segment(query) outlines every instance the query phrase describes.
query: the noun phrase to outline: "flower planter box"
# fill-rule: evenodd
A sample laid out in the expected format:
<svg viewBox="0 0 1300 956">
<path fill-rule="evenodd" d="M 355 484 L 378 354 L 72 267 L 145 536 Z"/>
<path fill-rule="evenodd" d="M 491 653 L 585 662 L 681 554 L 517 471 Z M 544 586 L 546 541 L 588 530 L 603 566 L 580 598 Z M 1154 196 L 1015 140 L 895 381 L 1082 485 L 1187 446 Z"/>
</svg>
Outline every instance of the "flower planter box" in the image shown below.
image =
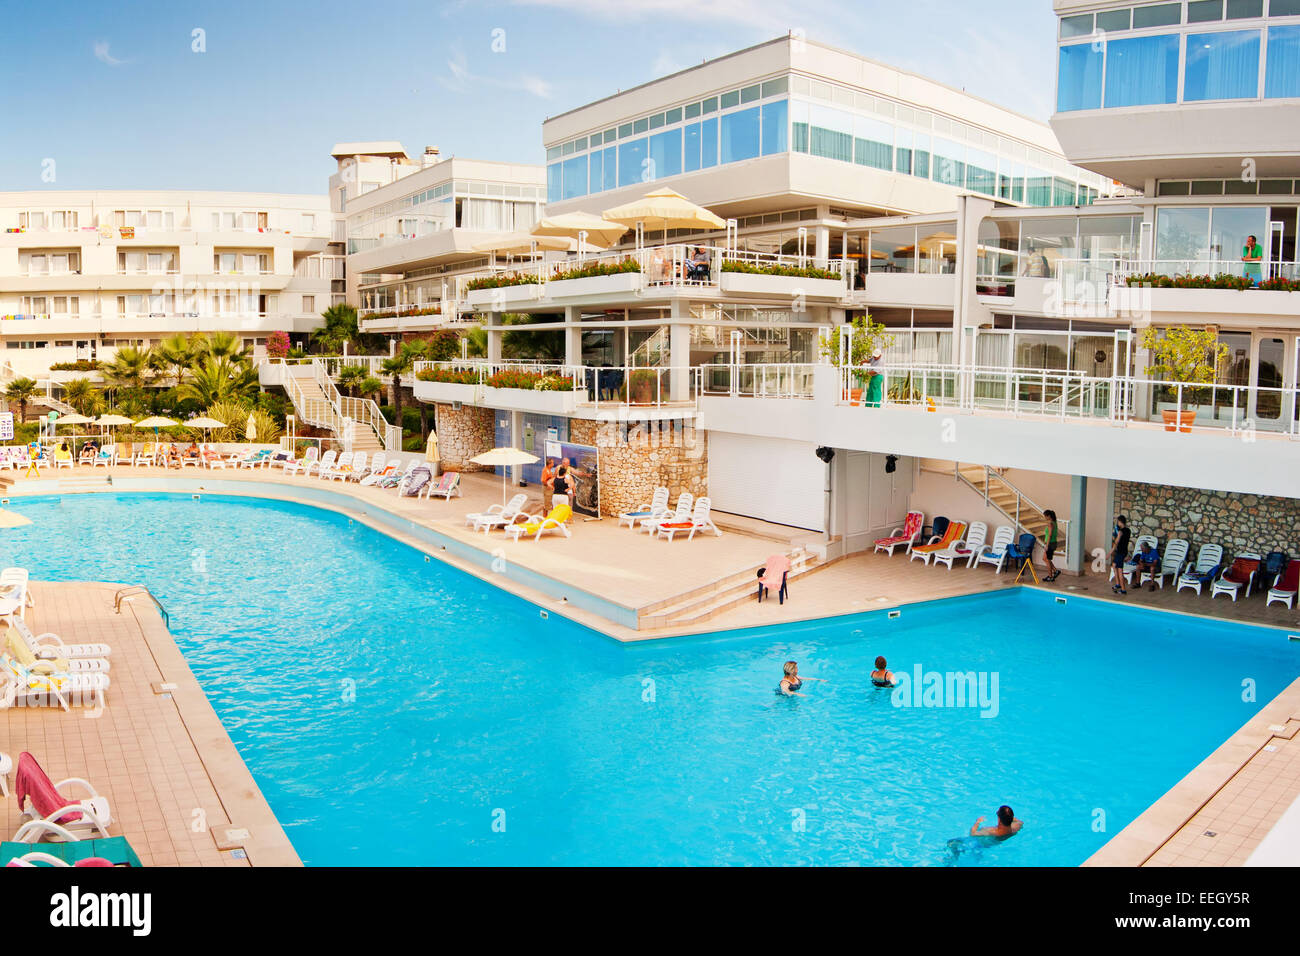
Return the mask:
<svg viewBox="0 0 1300 956">
<path fill-rule="evenodd" d="M 1174 288 L 1150 288 L 1121 286 L 1111 289 L 1110 302 L 1112 309 L 1124 314 L 1164 313 L 1202 313 L 1272 316 L 1300 316 L 1300 292 L 1216 289 Z"/>
<path fill-rule="evenodd" d="M 631 272 L 582 278 L 551 281 L 546 285 L 546 296 L 552 299 L 632 292 L 642 288 L 643 273 Z"/>
<path fill-rule="evenodd" d="M 518 303 L 533 301 L 541 297 L 543 286 L 538 282 L 529 284 L 505 286 L 494 288 L 476 289 L 467 293 L 466 301 L 471 307 L 490 310 L 495 306 L 505 307 Z"/>
<path fill-rule="evenodd" d="M 794 297 L 801 294 L 806 297 L 817 298 L 841 298 L 848 292 L 844 279 L 824 279 L 735 272 L 723 272 L 718 275 L 720 292 Z"/>
<path fill-rule="evenodd" d="M 429 381 L 415 379 L 412 387 L 414 396 L 418 400 L 426 402 L 434 402 L 447 404 L 457 402 L 473 405 L 481 405 L 480 394 L 482 389 L 479 385 Z"/>
<path fill-rule="evenodd" d="M 482 396 L 478 403 L 488 407 L 515 410 L 554 415 L 568 415 L 573 411 L 580 398 L 585 397 L 585 392 L 571 391 L 557 391 L 510 388 L 496 388 L 483 386 L 480 390 Z"/>
</svg>

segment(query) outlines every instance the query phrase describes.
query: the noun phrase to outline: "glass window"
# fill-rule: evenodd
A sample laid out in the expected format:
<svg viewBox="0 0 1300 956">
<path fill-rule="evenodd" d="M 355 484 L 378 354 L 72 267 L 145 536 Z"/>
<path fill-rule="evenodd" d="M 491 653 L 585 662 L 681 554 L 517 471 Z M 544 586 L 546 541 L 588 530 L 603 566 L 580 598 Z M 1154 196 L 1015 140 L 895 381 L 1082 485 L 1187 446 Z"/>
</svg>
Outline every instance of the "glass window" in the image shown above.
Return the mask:
<svg viewBox="0 0 1300 956">
<path fill-rule="evenodd" d="M 716 112 L 718 108 L 718 98 L 716 96 L 706 98 L 702 101 L 701 106 L 702 112 L 705 114 Z"/>
<path fill-rule="evenodd" d="M 1122 107 L 1176 102 L 1177 93 L 1180 43 L 1178 35 L 1162 35 L 1130 38 L 1108 41 L 1105 83 L 1105 107 Z"/>
<path fill-rule="evenodd" d="M 647 118 L 644 118 L 633 121 L 633 130 L 634 134 L 640 134 L 648 131 L 648 124 L 649 122 Z"/>
<path fill-rule="evenodd" d="M 1285 98 L 1300 97 L 1300 25 L 1270 27 L 1268 31 L 1268 50 L 1264 94 L 1266 98 Z"/>
<path fill-rule="evenodd" d="M 667 125 L 672 125 L 681 122 L 683 117 L 682 108 L 678 107 L 665 112 L 665 121 Z"/>
<path fill-rule="evenodd" d="M 1064 39 L 1093 34 L 1094 29 L 1093 14 L 1091 13 L 1060 18 L 1060 37 Z"/>
<path fill-rule="evenodd" d="M 1137 216 L 1080 216 L 1079 221 L 1079 257 L 1092 260 L 1128 257 L 1135 254 L 1141 219 Z"/>
<path fill-rule="evenodd" d="M 780 77 L 762 83 L 762 95 L 764 98 L 788 92 L 788 77 Z"/>
<path fill-rule="evenodd" d="M 1097 16 L 1097 30 L 1104 32 L 1128 31 L 1131 27 L 1131 11 L 1127 9 L 1099 12 Z"/>
<path fill-rule="evenodd" d="M 547 202 L 558 202 L 561 198 L 561 163 L 552 163 L 547 166 Z"/>
<path fill-rule="evenodd" d="M 590 187 L 589 191 L 593 193 L 601 191 L 603 187 L 603 163 L 604 155 L 602 151 L 595 151 L 590 155 L 589 162 L 589 175 Z"/>
<path fill-rule="evenodd" d="M 760 98 L 761 85 L 756 84 L 744 88 L 740 91 L 741 99 L 741 103 L 750 103 Z"/>
<path fill-rule="evenodd" d="M 651 136 L 649 140 L 649 163 L 647 169 L 647 181 L 651 180 L 679 175 L 682 170 L 682 138 L 680 129 L 673 129 Z"/>
<path fill-rule="evenodd" d="M 721 125 L 721 160 L 723 164 L 757 157 L 760 153 L 760 108 L 754 108 L 723 115 Z"/>
<path fill-rule="evenodd" d="M 605 131 L 603 139 L 604 143 L 613 143 L 618 137 L 618 133 L 616 129 L 612 128 Z"/>
<path fill-rule="evenodd" d="M 721 95 L 720 100 L 720 105 L 722 109 L 727 109 L 739 105 L 739 98 L 740 94 L 738 90 L 728 92 Z"/>
<path fill-rule="evenodd" d="M 1090 43 L 1071 46 L 1062 46 L 1059 51 L 1058 74 L 1058 95 L 1057 112 L 1063 112 L 1101 108 L 1103 65 L 1103 52 Z"/>
<path fill-rule="evenodd" d="M 997 159 L 991 154 L 969 147 L 966 158 L 966 187 L 973 191 L 992 196 L 997 196 Z"/>
<path fill-rule="evenodd" d="M 684 109 L 684 115 L 686 119 L 697 118 L 700 114 L 701 111 L 699 103 L 694 103 L 692 104 L 688 104 Z"/>
<path fill-rule="evenodd" d="M 788 105 L 785 99 L 765 103 L 761 108 L 761 120 L 762 134 L 761 153 L 765 155 L 785 152 L 788 148 Z"/>
<path fill-rule="evenodd" d="M 616 148 L 611 146 L 603 149 L 603 177 L 602 188 L 607 191 L 617 187 L 617 153 Z"/>
<path fill-rule="evenodd" d="M 665 114 L 661 112 L 650 117 L 649 120 L 649 126 L 650 130 L 662 128 L 665 124 Z"/>
<path fill-rule="evenodd" d="M 1269 15 L 1273 17 L 1300 15 L 1300 0 L 1270 0 L 1269 7 Z"/>
<path fill-rule="evenodd" d="M 1156 235 L 1156 260 L 1204 260 L 1208 258 L 1209 248 L 1210 209 L 1203 207 L 1162 207 L 1157 210 Z"/>
<path fill-rule="evenodd" d="M 872 230 L 870 236 L 870 272 L 911 273 L 915 272 L 916 260 L 916 227 L 892 227 L 883 229 Z"/>
<path fill-rule="evenodd" d="M 955 274 L 957 253 L 956 246 L 955 223 L 922 226 L 919 230 L 917 269 L 921 274 Z"/>
<path fill-rule="evenodd" d="M 1192 0 L 1188 4 L 1187 23 L 1194 23 L 1215 21 L 1223 19 L 1223 0 Z"/>
<path fill-rule="evenodd" d="M 623 143 L 618 146 L 618 185 L 622 187 L 642 182 L 644 164 L 647 158 L 647 143 L 644 138 Z"/>
<path fill-rule="evenodd" d="M 1049 279 L 1055 275 L 1057 264 L 1063 260 L 1078 258 L 1076 237 L 1077 221 L 1074 217 L 1026 219 L 1022 221 L 1020 247 L 1022 275 Z"/>
<path fill-rule="evenodd" d="M 987 218 L 981 221 L 978 234 L 977 257 L 977 281 L 980 294 L 1012 294 L 1013 288 L 1008 289 L 1005 284 L 1013 283 L 1018 271 L 1017 265 L 1020 223 L 1014 220 L 995 220 Z"/>
<path fill-rule="evenodd" d="M 934 181 L 952 186 L 963 187 L 965 180 L 965 147 L 937 136 L 934 141 Z"/>
<path fill-rule="evenodd" d="M 894 129 L 890 124 L 877 119 L 859 116 L 855 116 L 853 120 L 854 140 L 854 163 L 884 170 L 892 170 Z"/>
<path fill-rule="evenodd" d="M 912 173 L 912 153 L 913 133 L 908 129 L 900 128 L 895 131 L 896 148 L 894 152 L 894 160 L 895 168 L 898 172 L 906 174 Z"/>
<path fill-rule="evenodd" d="M 699 123 L 687 125 L 684 129 L 684 172 L 698 171 L 701 167 L 701 127 Z"/>
<path fill-rule="evenodd" d="M 1198 34 L 1187 35 L 1184 101 L 1254 98 L 1258 95 L 1258 83 L 1260 44 L 1260 33 L 1254 30 Z"/>
<path fill-rule="evenodd" d="M 701 124 L 701 168 L 707 168 L 718 165 L 718 118 L 705 119 Z"/>
<path fill-rule="evenodd" d="M 1153 6 L 1136 7 L 1133 11 L 1133 28 L 1138 29 L 1179 24 L 1181 20 L 1181 3 L 1167 3 Z"/>
<path fill-rule="evenodd" d="M 1233 264 L 1223 270 L 1241 274 L 1243 249 L 1248 239 L 1253 234 L 1261 248 L 1267 235 L 1268 223 L 1268 207 L 1242 207 L 1220 206 L 1212 210 L 1210 245 L 1211 257 L 1219 262 Z"/>
<path fill-rule="evenodd" d="M 807 118 L 806 144 L 796 141 L 796 146 L 814 155 L 846 162 L 853 162 L 853 126 L 854 118 L 851 114 L 818 104 L 800 104 L 796 115 Z"/>
<path fill-rule="evenodd" d="M 930 135 L 917 133 L 914 137 L 914 142 L 912 158 L 913 162 L 912 174 L 920 178 L 928 179 L 930 175 L 931 156 L 930 149 Z"/>
<path fill-rule="evenodd" d="M 562 192 L 562 199 L 568 199 L 582 196 L 587 193 L 587 187 L 588 165 L 586 156 L 579 156 L 563 161 Z"/>
<path fill-rule="evenodd" d="M 1263 13 L 1263 0 L 1227 0 L 1226 13 L 1228 19 L 1241 19 L 1262 17 Z"/>
</svg>

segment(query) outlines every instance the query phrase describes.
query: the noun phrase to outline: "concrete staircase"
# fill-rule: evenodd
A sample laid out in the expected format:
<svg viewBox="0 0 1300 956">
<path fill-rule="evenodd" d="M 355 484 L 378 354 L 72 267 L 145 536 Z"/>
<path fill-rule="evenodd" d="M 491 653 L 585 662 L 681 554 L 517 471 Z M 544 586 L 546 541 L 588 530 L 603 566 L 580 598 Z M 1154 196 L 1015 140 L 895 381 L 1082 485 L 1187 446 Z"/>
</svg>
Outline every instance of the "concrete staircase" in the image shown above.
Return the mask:
<svg viewBox="0 0 1300 956">
<path fill-rule="evenodd" d="M 285 381 L 286 391 L 290 396 L 300 420 L 317 427 L 328 429 L 339 435 L 344 417 L 339 402 L 355 402 L 356 400 L 336 399 L 337 388 L 331 396 L 322 386 L 310 364 L 284 366 L 293 382 Z M 355 422 L 350 450 L 372 454 L 376 451 L 384 450 L 384 446 L 373 428 L 362 422 Z"/>
<path fill-rule="evenodd" d="M 1041 509 L 1031 501 L 1013 484 L 997 470 L 981 465 L 956 464 L 956 473 L 958 480 L 972 488 L 975 492 L 984 496 L 988 503 L 1005 516 L 1012 525 L 1042 541 L 1047 528 L 1047 520 Z"/>
<path fill-rule="evenodd" d="M 638 631 L 648 631 L 667 628 L 684 628 L 704 624 L 721 614 L 746 602 L 756 600 L 757 572 L 761 564 L 754 565 L 681 594 L 649 604 L 638 610 Z M 791 568 L 786 580 L 792 591 L 796 586 L 797 580 L 825 565 L 811 552 L 802 549 L 790 552 Z"/>
</svg>

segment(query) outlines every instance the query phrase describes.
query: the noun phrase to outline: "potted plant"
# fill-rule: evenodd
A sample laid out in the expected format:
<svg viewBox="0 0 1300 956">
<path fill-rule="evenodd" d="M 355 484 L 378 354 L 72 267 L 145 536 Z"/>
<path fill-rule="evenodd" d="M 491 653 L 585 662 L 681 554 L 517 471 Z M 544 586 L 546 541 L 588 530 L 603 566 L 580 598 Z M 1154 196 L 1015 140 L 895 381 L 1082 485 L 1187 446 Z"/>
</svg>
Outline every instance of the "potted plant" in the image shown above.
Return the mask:
<svg viewBox="0 0 1300 956">
<path fill-rule="evenodd" d="M 856 388 L 849 388 L 847 397 L 852 405 L 862 404 L 862 393 L 870 375 L 866 365 L 876 350 L 891 347 L 896 341 L 895 337 L 888 333 L 884 325 L 873 321 L 869 313 L 856 317 L 851 323 L 851 354 L 848 358 L 848 362 Z M 821 356 L 835 366 L 842 367 L 840 327 L 836 326 L 828 335 L 820 336 L 819 347 Z"/>
<path fill-rule="evenodd" d="M 657 370 L 646 368 L 633 370 L 623 388 L 626 399 L 630 404 L 652 404 L 659 375 Z"/>
<path fill-rule="evenodd" d="M 1190 432 L 1202 397 L 1213 384 L 1228 358 L 1228 346 L 1218 342 L 1217 330 L 1174 327 L 1162 330 L 1150 327 L 1143 331 L 1141 346 L 1151 354 L 1146 370 L 1148 375 L 1160 380 L 1190 386 L 1182 389 L 1182 400 L 1188 402 L 1188 408 L 1184 409 L 1181 400 L 1175 409 L 1161 411 L 1166 431 Z"/>
</svg>

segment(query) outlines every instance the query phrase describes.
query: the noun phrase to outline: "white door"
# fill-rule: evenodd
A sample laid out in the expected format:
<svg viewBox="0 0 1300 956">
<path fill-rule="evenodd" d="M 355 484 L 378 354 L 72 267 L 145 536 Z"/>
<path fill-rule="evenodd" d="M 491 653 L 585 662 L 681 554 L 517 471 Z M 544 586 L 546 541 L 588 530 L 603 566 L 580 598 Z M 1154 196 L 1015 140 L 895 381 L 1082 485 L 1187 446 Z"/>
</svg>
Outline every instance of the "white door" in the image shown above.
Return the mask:
<svg viewBox="0 0 1300 956">
<path fill-rule="evenodd" d="M 709 492 L 714 509 L 816 531 L 824 531 L 824 493 L 826 466 L 815 454 L 816 444 L 709 431 Z"/>
</svg>

